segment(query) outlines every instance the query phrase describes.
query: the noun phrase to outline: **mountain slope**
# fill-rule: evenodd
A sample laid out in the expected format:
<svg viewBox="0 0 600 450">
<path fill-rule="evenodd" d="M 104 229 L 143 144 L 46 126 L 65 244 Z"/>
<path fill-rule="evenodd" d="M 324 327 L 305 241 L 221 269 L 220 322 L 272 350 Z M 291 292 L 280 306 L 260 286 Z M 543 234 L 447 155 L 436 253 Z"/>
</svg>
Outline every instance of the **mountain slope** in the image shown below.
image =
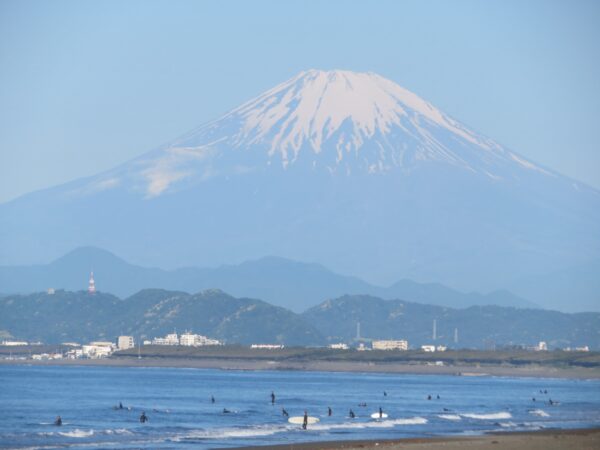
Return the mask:
<svg viewBox="0 0 600 450">
<path fill-rule="evenodd" d="M 38 293 L 25 296 L 9 296 L 0 298 L 0 335 L 25 340 L 40 340 L 50 344 L 71 341 L 112 340 L 123 334 L 145 339 L 176 331 L 180 333 L 188 330 L 233 343 L 281 343 L 287 345 L 324 345 L 328 342 L 352 342 L 356 334 L 356 324 L 360 321 L 361 337 L 380 339 L 407 339 L 413 347 L 432 343 L 432 321 L 437 320 L 437 343 L 464 348 L 483 348 L 495 345 L 536 344 L 541 340 L 547 341 L 551 348 L 558 347 L 589 345 L 593 349 L 600 349 L 600 313 L 565 314 L 551 311 L 482 306 L 458 309 L 364 296 L 346 296 L 326 301 L 300 315 L 259 300 L 233 297 L 219 290 L 208 290 L 192 295 L 178 291 L 145 289 L 124 300 L 102 293 L 91 295 L 83 291 L 74 292 L 58 291 L 53 295 Z M 457 345 L 453 340 L 455 327 L 459 329 Z"/>
<path fill-rule="evenodd" d="M 596 349 L 600 344 L 598 330 L 600 326 L 600 313 L 566 314 L 554 311 L 506 308 L 494 306 L 475 306 L 464 309 L 458 309 L 393 300 L 388 301 L 368 296 L 344 296 L 336 299 L 328 300 L 304 313 L 304 320 L 314 325 L 330 342 L 351 341 L 356 337 L 356 324 L 360 322 L 361 337 L 375 339 L 407 339 L 412 346 L 428 344 L 441 344 L 456 348 L 484 348 L 494 345 L 536 345 L 540 341 L 546 341 L 551 348 L 588 345 Z M 437 340 L 432 339 L 434 318 L 437 326 Z M 458 343 L 454 342 L 454 330 L 458 329 Z"/>
<path fill-rule="evenodd" d="M 125 297 L 146 288 L 157 288 L 193 292 L 209 289 L 221 289 L 236 296 L 264 299 L 272 304 L 300 312 L 318 304 L 325 299 L 338 297 L 347 294 L 369 294 L 387 298 L 399 298 L 412 301 L 456 307 L 491 304 L 506 306 L 531 307 L 535 305 L 508 292 L 484 295 L 477 293 L 464 294 L 439 284 L 424 284 L 403 280 L 387 288 L 369 284 L 357 278 L 337 274 L 320 265 L 303 263 L 275 257 L 267 257 L 234 265 L 228 265 L 215 268 L 188 268 L 171 271 L 131 265 L 109 252 L 91 247 L 77 248 L 48 265 L 12 267 L 0 267 L 0 285 L 8 293 L 25 293 L 42 291 L 50 287 L 72 290 L 83 289 L 86 285 L 90 270 L 94 270 L 97 285 L 101 290 Z"/>
<path fill-rule="evenodd" d="M 81 342 L 101 339 L 114 340 L 116 336 L 124 334 L 151 338 L 171 333 L 175 328 L 179 333 L 188 330 L 232 343 L 248 344 L 257 342 L 293 345 L 315 345 L 323 342 L 323 338 L 312 326 L 307 324 L 297 315 L 287 310 L 273 306 L 262 301 L 243 298 L 235 298 L 217 290 L 206 291 L 192 295 L 183 292 L 148 289 L 142 291 L 122 301 L 112 295 L 100 293 L 90 295 L 83 291 L 74 292 L 58 291 L 53 295 L 39 293 L 26 296 L 9 296 L 0 299 L 0 329 L 20 339 L 39 340 L 49 343 L 57 343 L 74 340 Z"/>
<path fill-rule="evenodd" d="M 502 289 L 519 278 L 558 271 L 598 258 L 600 254 L 600 193 L 540 166 L 469 129 L 410 92 L 377 75 L 338 71 L 306 71 L 211 122 L 108 172 L 22 197 L 0 206 L 0 263 L 19 264 L 48 260 L 78 246 L 93 245 L 114 250 L 136 264 L 166 267 L 208 266 L 260 258 L 270 254 L 298 260 L 316 261 L 341 273 L 353 274 L 382 285 L 405 277 L 421 282 L 438 282 L 463 291 Z"/>
</svg>

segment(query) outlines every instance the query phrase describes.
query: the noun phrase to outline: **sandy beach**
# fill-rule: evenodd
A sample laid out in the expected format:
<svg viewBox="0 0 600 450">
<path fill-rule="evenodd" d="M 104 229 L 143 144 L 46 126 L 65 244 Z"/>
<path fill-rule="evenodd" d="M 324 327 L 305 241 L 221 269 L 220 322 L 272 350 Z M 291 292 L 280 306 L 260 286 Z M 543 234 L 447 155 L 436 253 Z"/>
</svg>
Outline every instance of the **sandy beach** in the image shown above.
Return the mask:
<svg viewBox="0 0 600 450">
<path fill-rule="evenodd" d="M 481 436 L 447 437 L 440 438 L 367 441 L 341 441 L 291 444 L 271 446 L 242 447 L 238 449 L 251 450 L 293 450 L 316 449 L 373 450 L 397 450 L 401 449 L 414 450 L 504 450 L 562 450 L 566 449 L 581 450 L 600 450 L 600 429 L 576 429 L 574 430 L 545 430 L 533 432 L 521 432 L 490 434 Z"/>
<path fill-rule="evenodd" d="M 140 359 L 136 357 L 115 357 L 99 359 L 74 359 L 46 360 L 16 359 L 0 359 L 0 364 L 80 366 L 145 367 L 199 368 L 204 369 L 239 370 L 276 370 L 377 373 L 416 374 L 470 376 L 503 376 L 549 378 L 563 378 L 600 379 L 600 368 L 572 367 L 552 367 L 533 365 L 516 366 L 510 365 L 479 365 L 475 364 L 461 365 L 443 365 L 423 364 L 317 360 L 315 361 L 280 361 L 261 359 L 214 358 L 152 357 L 144 357 Z"/>
</svg>

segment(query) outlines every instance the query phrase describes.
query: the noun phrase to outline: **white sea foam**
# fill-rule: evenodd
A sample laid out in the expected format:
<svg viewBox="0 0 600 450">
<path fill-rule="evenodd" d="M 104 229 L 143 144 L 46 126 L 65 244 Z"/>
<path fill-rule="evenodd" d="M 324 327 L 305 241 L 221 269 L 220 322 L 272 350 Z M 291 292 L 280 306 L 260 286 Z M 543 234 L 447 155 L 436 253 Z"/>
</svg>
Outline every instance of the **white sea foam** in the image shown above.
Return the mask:
<svg viewBox="0 0 600 450">
<path fill-rule="evenodd" d="M 535 415 L 541 417 L 550 417 L 550 415 L 546 412 L 540 409 L 534 409 L 536 410 L 531 410 L 528 412 L 532 415 Z"/>
<path fill-rule="evenodd" d="M 486 420 L 492 420 L 509 419 L 513 416 L 508 412 L 495 412 L 497 413 L 481 414 L 474 413 L 460 414 L 464 417 L 473 419 Z"/>
<path fill-rule="evenodd" d="M 441 414 L 437 416 L 442 419 L 454 421 L 458 421 L 462 420 L 460 416 L 461 415 L 451 414 Z"/>
<path fill-rule="evenodd" d="M 411 418 L 404 418 L 383 420 L 364 422 L 347 422 L 330 424 L 322 423 L 311 426 L 308 428 L 313 430 L 324 431 L 336 429 L 348 429 L 381 428 L 390 428 L 401 425 L 419 425 L 428 423 L 428 420 L 422 417 L 415 417 Z"/>
<path fill-rule="evenodd" d="M 94 430 L 88 430 L 74 429 L 76 430 L 65 432 L 58 432 L 61 436 L 77 438 L 83 438 L 92 436 L 94 434 Z"/>
<path fill-rule="evenodd" d="M 176 441 L 199 439 L 214 439 L 237 438 L 242 438 L 263 436 L 267 436 L 281 432 L 289 431 L 298 427 L 282 426 L 261 426 L 263 427 L 245 428 L 232 428 L 205 430 L 195 430 L 180 436 L 175 437 L 171 440 Z"/>
<path fill-rule="evenodd" d="M 504 428 L 510 428 L 517 427 L 517 424 L 513 422 L 509 421 L 510 422 L 500 422 L 499 425 Z"/>
</svg>

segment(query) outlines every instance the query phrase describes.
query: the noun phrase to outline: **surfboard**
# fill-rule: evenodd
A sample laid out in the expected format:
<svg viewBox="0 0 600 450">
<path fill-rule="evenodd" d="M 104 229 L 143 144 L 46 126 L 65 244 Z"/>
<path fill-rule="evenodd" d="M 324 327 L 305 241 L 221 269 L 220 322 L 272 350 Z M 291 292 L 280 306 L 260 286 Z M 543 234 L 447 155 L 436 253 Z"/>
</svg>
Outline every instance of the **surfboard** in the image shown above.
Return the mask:
<svg viewBox="0 0 600 450">
<path fill-rule="evenodd" d="M 371 418 L 375 419 L 384 418 L 388 418 L 388 415 L 385 413 L 382 414 L 380 418 L 380 416 L 379 412 L 374 412 L 376 413 L 371 414 Z"/>
<path fill-rule="evenodd" d="M 292 416 L 294 417 L 289 417 L 288 421 L 289 423 L 302 425 L 304 421 L 304 417 L 302 416 Z M 319 422 L 320 419 L 316 417 L 309 416 L 307 419 L 307 423 L 309 424 L 313 424 Z"/>
</svg>

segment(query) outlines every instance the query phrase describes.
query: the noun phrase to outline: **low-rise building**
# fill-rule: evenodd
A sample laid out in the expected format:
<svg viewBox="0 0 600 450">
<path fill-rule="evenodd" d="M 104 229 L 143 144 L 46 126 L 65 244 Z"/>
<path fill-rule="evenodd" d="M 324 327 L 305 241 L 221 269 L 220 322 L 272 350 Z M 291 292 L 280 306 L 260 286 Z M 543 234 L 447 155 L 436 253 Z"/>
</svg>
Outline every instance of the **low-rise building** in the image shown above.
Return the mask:
<svg viewBox="0 0 600 450">
<path fill-rule="evenodd" d="M 157 345 L 179 345 L 179 338 L 177 334 L 175 333 L 174 333 L 166 335 L 167 336 L 163 338 L 155 338 L 152 340 L 152 344 Z"/>
<path fill-rule="evenodd" d="M 4 340 L 1 345 L 6 346 L 26 346 L 30 344 L 26 341 L 14 341 Z"/>
<path fill-rule="evenodd" d="M 422 351 L 427 352 L 434 352 L 436 351 L 436 347 L 433 345 L 422 345 L 421 348 Z"/>
<path fill-rule="evenodd" d="M 404 351 L 408 350 L 408 344 L 407 340 L 373 340 L 372 343 L 372 350 L 400 350 Z"/>
<path fill-rule="evenodd" d="M 221 342 L 218 340 L 209 338 L 205 336 L 186 332 L 180 336 L 180 340 L 179 341 L 180 345 L 185 346 L 200 346 L 217 345 L 221 345 Z"/>
<path fill-rule="evenodd" d="M 117 346 L 118 350 L 126 350 L 134 347 L 136 345 L 132 336 L 119 336 L 117 340 Z"/>
<path fill-rule="evenodd" d="M 343 343 L 336 343 L 328 345 L 330 346 L 327 347 L 331 349 L 337 349 L 346 350 L 350 347 L 347 344 Z"/>
<path fill-rule="evenodd" d="M 82 355 L 88 358 L 93 358 L 91 359 L 107 357 L 111 355 L 115 348 L 115 346 L 112 342 L 102 341 L 96 341 L 86 345 L 82 345 Z"/>
<path fill-rule="evenodd" d="M 284 347 L 284 345 L 280 344 L 252 344 L 251 347 L 253 349 L 268 349 L 272 350 L 277 349 L 283 349 Z"/>
</svg>

